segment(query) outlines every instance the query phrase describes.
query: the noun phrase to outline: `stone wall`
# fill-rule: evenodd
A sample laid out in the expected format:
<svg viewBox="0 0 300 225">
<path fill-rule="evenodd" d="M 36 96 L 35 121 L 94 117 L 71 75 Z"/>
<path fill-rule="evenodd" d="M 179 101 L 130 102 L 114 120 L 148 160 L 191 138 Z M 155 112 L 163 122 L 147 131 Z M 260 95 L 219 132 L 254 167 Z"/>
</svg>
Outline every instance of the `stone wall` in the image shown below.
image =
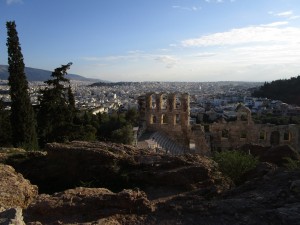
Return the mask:
<svg viewBox="0 0 300 225">
<path fill-rule="evenodd" d="M 240 104 L 236 110 L 237 117 L 236 121 L 232 121 L 228 122 L 224 120 L 217 123 L 210 124 L 205 127 L 201 125 L 195 125 L 191 126 L 189 122 L 190 114 L 190 98 L 188 94 L 184 93 L 173 93 L 169 94 L 165 93 L 149 93 L 139 98 L 139 103 L 140 113 L 149 131 L 162 131 L 167 134 L 170 138 L 187 147 L 191 147 L 192 151 L 206 155 L 210 155 L 211 151 L 218 150 L 225 150 L 236 149 L 246 144 L 257 144 L 265 146 L 291 145 L 296 151 L 300 152 L 300 125 L 291 125 L 255 124 L 252 119 L 250 109 Z"/>
<path fill-rule="evenodd" d="M 190 98 L 188 94 L 184 93 L 173 93 L 169 94 L 165 93 L 149 93 L 144 96 L 140 96 L 139 102 L 140 112 L 147 126 L 147 130 L 152 131 L 162 131 L 166 133 L 172 139 L 177 141 L 178 143 L 188 147 L 189 145 L 189 135 L 188 135 L 190 127 L 189 121 L 190 115 Z"/>
<path fill-rule="evenodd" d="M 210 150 L 221 150 L 236 149 L 246 144 L 258 144 L 262 146 L 268 146 L 289 145 L 299 152 L 300 150 L 299 132 L 300 126 L 291 124 L 289 125 L 259 124 L 255 124 L 251 117 L 251 111 L 247 108 L 243 106 L 237 107 L 237 120 L 228 122 L 224 121 L 218 123 L 214 123 L 209 126 L 206 133 L 209 138 L 206 138 L 206 143 L 202 143 L 196 147 L 200 151 L 207 149 L 206 145 L 210 145 Z M 197 135 L 196 139 L 199 138 L 203 138 Z"/>
</svg>

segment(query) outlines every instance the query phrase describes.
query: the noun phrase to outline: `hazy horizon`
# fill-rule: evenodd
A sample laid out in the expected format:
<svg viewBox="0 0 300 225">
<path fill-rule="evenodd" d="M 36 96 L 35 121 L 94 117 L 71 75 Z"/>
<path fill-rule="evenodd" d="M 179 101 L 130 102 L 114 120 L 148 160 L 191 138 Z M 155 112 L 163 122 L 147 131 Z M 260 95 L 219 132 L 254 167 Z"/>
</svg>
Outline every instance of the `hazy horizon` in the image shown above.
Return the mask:
<svg viewBox="0 0 300 225">
<path fill-rule="evenodd" d="M 6 28 L 6 21 L 15 20 L 24 58 L 25 65 L 29 67 L 52 71 L 63 63 L 74 62 L 69 73 L 76 74 L 86 77 L 118 82 L 126 81 L 197 82 L 234 81 L 259 82 L 270 81 L 298 76 L 300 71 L 300 42 L 298 38 L 300 34 L 300 5 L 298 0 L 255 0 L 251 1 L 237 0 L 159 0 L 145 1 L 131 0 L 125 1 L 117 0 L 103 1 L 91 0 L 87 1 L 77 0 L 46 1 L 30 0 L 0 0 L 0 64 L 7 65 Z"/>
</svg>

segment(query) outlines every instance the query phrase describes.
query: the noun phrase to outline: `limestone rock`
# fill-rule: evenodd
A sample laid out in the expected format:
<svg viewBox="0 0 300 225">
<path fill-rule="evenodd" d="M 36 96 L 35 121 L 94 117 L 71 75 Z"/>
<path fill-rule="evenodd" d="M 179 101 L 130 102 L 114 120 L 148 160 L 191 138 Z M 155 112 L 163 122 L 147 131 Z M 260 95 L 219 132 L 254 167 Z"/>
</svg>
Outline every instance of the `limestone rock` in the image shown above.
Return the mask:
<svg viewBox="0 0 300 225">
<path fill-rule="evenodd" d="M 0 212 L 0 224 L 3 225 L 25 225 L 25 222 L 23 220 L 22 209 L 18 207 L 16 208 L 14 208 L 8 209 L 2 212 Z"/>
<path fill-rule="evenodd" d="M 300 160 L 300 156 L 298 152 L 294 150 L 291 146 L 287 145 L 277 146 L 271 147 L 267 147 L 256 145 L 252 145 L 246 144 L 248 145 L 245 145 L 240 149 L 248 153 L 250 151 L 251 154 L 258 157 L 260 161 L 265 162 L 269 162 L 277 165 L 280 166 L 285 165 L 283 164 L 287 162 L 284 158 L 288 157 L 294 160 Z"/>
<path fill-rule="evenodd" d="M 19 207 L 24 208 L 28 206 L 31 202 L 38 194 L 38 190 L 37 186 L 33 185 L 20 174 L 15 171 L 11 166 L 0 164 L 0 178 L 1 176 L 0 185 L 0 207 L 7 208 L 5 209 Z"/>
<path fill-rule="evenodd" d="M 189 155 L 175 156 L 157 153 L 152 152 L 148 150 L 140 150 L 131 146 L 111 143 L 95 142 L 81 142 L 76 141 L 64 144 L 56 143 L 46 144 L 47 155 L 28 159 L 19 164 L 12 165 L 19 171 L 26 173 L 27 178 L 38 185 L 41 193 L 50 193 L 58 192 L 78 186 L 91 187 L 104 187 L 116 192 L 126 189 L 131 189 L 135 187 L 140 187 L 148 193 L 151 188 L 155 192 L 163 189 L 167 192 L 173 191 L 178 193 L 184 190 L 192 190 L 206 185 L 211 186 L 218 182 L 228 188 L 227 181 L 219 174 L 216 164 L 210 159 L 197 155 Z"/>
<path fill-rule="evenodd" d="M 114 193 L 107 189 L 103 188 L 81 188 L 72 189 L 50 195 L 41 194 L 26 210 L 26 219 L 27 223 L 38 221 L 44 224 L 54 223 L 59 221 L 64 224 L 67 223 L 81 223 L 100 220 L 116 214 L 136 214 L 138 215 L 152 212 L 153 206 L 143 191 L 137 190 L 124 190 L 118 193 Z M 110 224 L 118 224 L 116 221 L 110 220 Z"/>
</svg>

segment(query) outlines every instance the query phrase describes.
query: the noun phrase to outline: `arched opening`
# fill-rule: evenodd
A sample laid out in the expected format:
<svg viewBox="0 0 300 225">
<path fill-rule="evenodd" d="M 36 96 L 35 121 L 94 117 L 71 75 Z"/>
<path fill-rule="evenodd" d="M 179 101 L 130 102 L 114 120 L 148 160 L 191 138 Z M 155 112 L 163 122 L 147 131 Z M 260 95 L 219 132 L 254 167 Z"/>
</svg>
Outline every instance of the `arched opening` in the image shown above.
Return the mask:
<svg viewBox="0 0 300 225">
<path fill-rule="evenodd" d="M 229 130 L 225 129 L 223 129 L 222 132 L 222 138 L 227 138 L 228 140 L 229 136 Z"/>
<path fill-rule="evenodd" d="M 284 141 L 290 141 L 290 135 L 291 137 L 290 132 L 284 132 L 284 136 L 283 137 Z"/>
<path fill-rule="evenodd" d="M 244 112 L 242 114 L 241 112 L 240 119 L 242 121 L 248 121 L 248 114 Z"/>
<path fill-rule="evenodd" d="M 279 145 L 280 141 L 280 135 L 279 131 L 274 131 L 271 133 L 270 140 L 270 144 L 274 146 Z"/>
<path fill-rule="evenodd" d="M 153 124 L 157 123 L 157 119 L 155 115 L 152 115 L 151 118 L 151 124 Z"/>
<path fill-rule="evenodd" d="M 178 125 L 180 124 L 180 114 L 176 114 L 175 117 L 175 124 Z"/>
<path fill-rule="evenodd" d="M 265 140 L 266 138 L 266 132 L 264 131 L 260 131 L 259 134 L 259 139 L 261 140 Z"/>
<path fill-rule="evenodd" d="M 245 131 L 241 131 L 240 136 L 241 139 L 246 139 L 247 135 L 247 132 Z"/>
<path fill-rule="evenodd" d="M 180 94 L 176 94 L 175 99 L 175 109 L 181 109 L 182 102 L 181 101 L 181 95 Z"/>
<path fill-rule="evenodd" d="M 151 109 L 156 109 L 157 105 L 156 107 L 156 96 L 157 95 L 153 94 L 151 96 L 151 107 L 150 105 Z"/>
<path fill-rule="evenodd" d="M 163 124 L 167 124 L 168 122 L 168 120 L 167 115 L 163 114 L 162 113 L 161 122 Z"/>
<path fill-rule="evenodd" d="M 161 109 L 163 110 L 167 110 L 168 102 L 168 98 L 167 94 L 162 94 L 161 97 Z"/>
</svg>

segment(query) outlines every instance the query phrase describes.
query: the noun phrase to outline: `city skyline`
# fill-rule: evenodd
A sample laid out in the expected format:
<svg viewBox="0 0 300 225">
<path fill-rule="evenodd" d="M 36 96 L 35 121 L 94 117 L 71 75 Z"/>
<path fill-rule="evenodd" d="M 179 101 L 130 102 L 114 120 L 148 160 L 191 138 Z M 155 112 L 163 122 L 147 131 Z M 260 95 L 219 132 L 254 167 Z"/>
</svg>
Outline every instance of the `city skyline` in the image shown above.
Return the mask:
<svg viewBox="0 0 300 225">
<path fill-rule="evenodd" d="M 110 81 L 190 81 L 198 82 L 211 81 L 270 81 L 278 79 L 287 79 L 298 75 L 300 70 L 300 42 L 298 38 L 300 34 L 300 5 L 298 0 L 255 0 L 251 1 L 241 0 L 158 0 L 146 1 L 130 0 L 126 1 L 116 0 L 90 1 L 76 0 L 49 1 L 45 0 L 0 0 L 0 64 L 7 65 L 6 30 L 6 21 L 14 20 L 17 26 L 25 64 L 28 67 L 43 69 L 51 71 L 63 64 L 74 62 L 69 73 Z"/>
</svg>

